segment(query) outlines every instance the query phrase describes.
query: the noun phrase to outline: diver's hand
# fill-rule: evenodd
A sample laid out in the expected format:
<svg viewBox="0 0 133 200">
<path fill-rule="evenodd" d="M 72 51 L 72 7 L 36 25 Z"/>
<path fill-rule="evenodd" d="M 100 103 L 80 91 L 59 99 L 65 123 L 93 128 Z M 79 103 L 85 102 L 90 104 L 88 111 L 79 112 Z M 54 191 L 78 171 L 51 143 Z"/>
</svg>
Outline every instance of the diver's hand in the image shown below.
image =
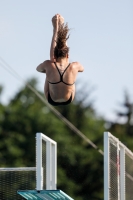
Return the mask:
<svg viewBox="0 0 133 200">
<path fill-rule="evenodd" d="M 57 30 L 58 29 L 59 19 L 59 14 L 55 14 L 57 15 L 53 16 L 52 20 L 53 28 Z"/>
<path fill-rule="evenodd" d="M 64 23 L 64 19 L 60 14 L 59 16 L 59 24 L 63 24 Z"/>
</svg>

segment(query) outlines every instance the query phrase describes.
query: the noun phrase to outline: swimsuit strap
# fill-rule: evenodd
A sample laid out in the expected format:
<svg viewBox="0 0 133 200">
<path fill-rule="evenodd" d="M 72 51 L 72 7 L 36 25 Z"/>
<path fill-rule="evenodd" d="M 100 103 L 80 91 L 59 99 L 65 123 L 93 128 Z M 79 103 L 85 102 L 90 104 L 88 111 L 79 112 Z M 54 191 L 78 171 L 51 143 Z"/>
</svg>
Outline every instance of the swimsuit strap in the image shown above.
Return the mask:
<svg viewBox="0 0 133 200">
<path fill-rule="evenodd" d="M 66 71 L 70 65 L 70 62 L 68 65 L 65 69 L 61 75 L 61 73 L 55 61 L 54 63 L 58 72 L 60 76 L 60 81 L 53 83 L 49 81 L 47 81 L 51 84 L 57 84 L 61 82 L 62 82 L 67 85 L 72 86 L 75 82 L 71 84 L 67 83 L 66 84 L 63 80 L 63 76 Z"/>
<path fill-rule="evenodd" d="M 59 73 L 60 77 L 60 82 L 63 82 L 64 84 L 63 77 L 63 76 L 66 71 L 70 65 L 70 62 L 68 65 L 65 69 L 63 73 L 61 75 L 61 73 L 55 61 L 54 63 Z M 65 82 L 65 84 L 66 84 L 66 83 Z"/>
<path fill-rule="evenodd" d="M 61 73 L 55 61 L 54 63 L 59 73 L 60 77 L 60 81 L 57 83 L 62 82 L 65 84 L 70 86 L 74 84 L 75 82 L 72 84 L 67 83 L 63 81 L 63 76 L 66 71 L 70 65 L 72 63 L 67 64 L 69 65 L 67 66 L 62 74 Z"/>
</svg>

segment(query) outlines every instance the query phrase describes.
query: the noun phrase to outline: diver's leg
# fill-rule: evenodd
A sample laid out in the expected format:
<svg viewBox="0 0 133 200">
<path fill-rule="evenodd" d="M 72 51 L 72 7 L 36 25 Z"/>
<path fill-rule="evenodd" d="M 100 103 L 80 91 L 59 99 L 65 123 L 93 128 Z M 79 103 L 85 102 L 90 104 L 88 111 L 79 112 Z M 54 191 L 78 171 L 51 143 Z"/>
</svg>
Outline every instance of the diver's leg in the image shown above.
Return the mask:
<svg viewBox="0 0 133 200">
<path fill-rule="evenodd" d="M 49 88 L 49 84 L 47 80 L 47 78 L 45 79 L 44 92 L 45 96 L 48 101 L 48 96 Z"/>
<path fill-rule="evenodd" d="M 72 96 L 72 102 L 74 100 L 75 94 L 75 84 L 73 85 Z"/>
</svg>

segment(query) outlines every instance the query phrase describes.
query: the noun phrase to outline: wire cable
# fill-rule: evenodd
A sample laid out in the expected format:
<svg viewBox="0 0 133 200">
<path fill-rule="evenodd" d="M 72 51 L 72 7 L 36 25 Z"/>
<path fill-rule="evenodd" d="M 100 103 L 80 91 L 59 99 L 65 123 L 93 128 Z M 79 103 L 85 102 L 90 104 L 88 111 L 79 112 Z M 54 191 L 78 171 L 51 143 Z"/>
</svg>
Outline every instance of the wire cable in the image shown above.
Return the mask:
<svg viewBox="0 0 133 200">
<path fill-rule="evenodd" d="M 35 93 L 38 98 L 45 104 L 46 104 L 47 107 L 59 118 L 74 132 L 80 137 L 84 140 L 95 149 L 101 154 L 104 155 L 103 151 L 100 149 L 99 149 L 97 145 L 96 145 L 87 137 L 79 130 L 68 120 L 58 111 L 52 106 L 51 106 L 43 96 L 39 94 L 39 92 L 28 83 L 26 83 L 26 81 L 11 67 L 4 59 L 0 57 L 0 59 L 2 63 L 0 63 L 0 67 L 1 66 L 6 70 L 13 76 L 23 83 L 34 93 Z"/>
</svg>

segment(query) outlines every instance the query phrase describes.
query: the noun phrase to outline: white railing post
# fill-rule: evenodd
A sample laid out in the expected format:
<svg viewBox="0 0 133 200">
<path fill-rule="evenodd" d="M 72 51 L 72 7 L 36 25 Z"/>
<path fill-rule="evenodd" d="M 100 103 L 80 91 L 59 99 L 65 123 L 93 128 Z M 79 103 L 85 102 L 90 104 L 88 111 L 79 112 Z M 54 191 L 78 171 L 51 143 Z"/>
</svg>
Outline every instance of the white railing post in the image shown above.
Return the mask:
<svg viewBox="0 0 133 200">
<path fill-rule="evenodd" d="M 109 200 L 109 192 L 110 188 L 110 184 L 109 180 L 110 182 L 109 171 L 110 166 L 109 163 L 109 155 L 108 157 L 109 153 L 109 141 L 108 137 L 109 139 L 109 134 L 111 133 L 107 132 L 104 132 L 104 200 Z"/>
<path fill-rule="evenodd" d="M 46 190 L 50 190 L 51 188 L 52 177 L 51 170 L 51 166 L 52 168 L 51 163 L 52 157 L 51 150 L 52 152 L 51 146 L 51 142 L 49 141 L 47 141 L 46 146 Z"/>
<path fill-rule="evenodd" d="M 36 190 L 42 190 L 43 188 L 43 175 L 42 160 L 42 135 L 41 133 L 37 133 L 36 136 Z"/>
<path fill-rule="evenodd" d="M 54 145 L 51 141 L 47 141 L 46 146 L 46 189 L 49 190 L 56 190 L 57 176 L 57 145 L 55 142 Z"/>
<path fill-rule="evenodd" d="M 125 200 L 125 148 L 122 146 L 120 146 L 120 189 L 121 187 L 120 194 L 120 198 L 121 200 Z"/>
<path fill-rule="evenodd" d="M 57 182 L 57 144 L 53 145 L 52 146 L 52 156 L 53 154 L 52 159 L 52 166 L 55 166 L 53 167 L 52 168 L 52 189 L 56 190 L 57 188 L 56 184 Z"/>
<path fill-rule="evenodd" d="M 133 195 L 133 170 L 132 166 L 133 160 L 133 152 L 130 151 L 124 144 L 119 141 L 120 140 L 111 134 L 112 133 L 105 132 L 104 135 L 104 200 L 108 200 L 116 198 L 119 200 L 126 200 L 127 197 L 131 198 Z M 111 191 L 110 189 L 111 186 Z"/>
<path fill-rule="evenodd" d="M 47 167 L 46 168 L 46 177 L 44 177 L 46 180 L 46 190 L 56 190 L 57 180 L 57 144 L 56 142 L 45 135 L 41 133 L 37 133 L 36 136 L 37 141 L 36 154 L 36 162 L 37 172 L 36 170 L 37 178 L 37 190 L 42 190 L 43 188 L 43 168 Z M 42 141 L 45 141 L 46 143 L 46 152 L 45 150 L 46 156 L 46 166 L 43 166 L 42 159 L 43 155 L 44 157 L 42 150 Z"/>
<path fill-rule="evenodd" d="M 120 200 L 120 154 L 119 141 L 117 143 L 117 181 L 118 195 L 118 200 Z"/>
</svg>

